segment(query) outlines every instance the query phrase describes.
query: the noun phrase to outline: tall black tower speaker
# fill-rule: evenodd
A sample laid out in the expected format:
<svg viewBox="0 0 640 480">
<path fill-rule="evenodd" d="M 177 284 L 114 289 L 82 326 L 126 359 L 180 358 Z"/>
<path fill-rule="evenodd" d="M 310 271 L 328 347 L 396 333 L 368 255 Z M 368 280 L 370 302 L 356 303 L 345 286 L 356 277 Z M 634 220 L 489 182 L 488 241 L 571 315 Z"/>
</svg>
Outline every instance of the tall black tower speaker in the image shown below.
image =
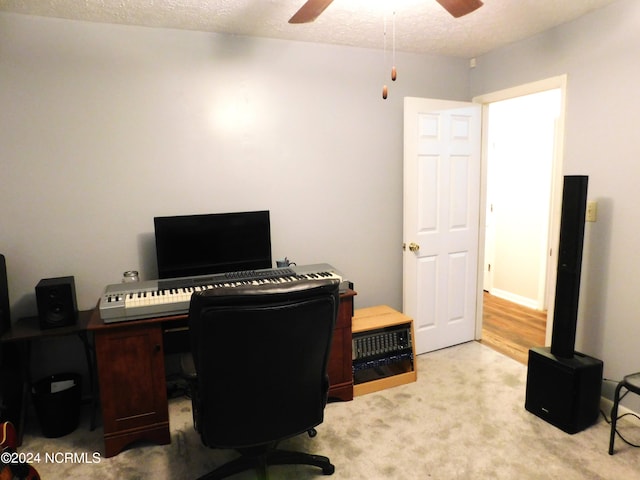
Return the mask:
<svg viewBox="0 0 640 480">
<path fill-rule="evenodd" d="M 557 276 L 551 351 L 555 356 L 563 358 L 570 358 L 574 355 L 579 295 L 587 198 L 588 176 L 564 176 L 564 182 L 560 231 Z"/>
<path fill-rule="evenodd" d="M 6 264 L 4 255 L 0 254 L 0 335 L 9 330 L 11 325 L 9 301 L 7 273 L 6 268 Z"/>
<path fill-rule="evenodd" d="M 563 195 L 554 318 L 551 348 L 534 348 L 529 351 L 525 409 L 570 434 L 583 430 L 595 422 L 598 418 L 604 362 L 575 351 L 575 344 L 586 209 L 588 176 L 565 176 Z"/>
<path fill-rule="evenodd" d="M 76 324 L 78 314 L 74 276 L 67 276 L 40 280 L 35 289 L 38 313 L 41 328 L 44 329 L 60 327 Z"/>
</svg>

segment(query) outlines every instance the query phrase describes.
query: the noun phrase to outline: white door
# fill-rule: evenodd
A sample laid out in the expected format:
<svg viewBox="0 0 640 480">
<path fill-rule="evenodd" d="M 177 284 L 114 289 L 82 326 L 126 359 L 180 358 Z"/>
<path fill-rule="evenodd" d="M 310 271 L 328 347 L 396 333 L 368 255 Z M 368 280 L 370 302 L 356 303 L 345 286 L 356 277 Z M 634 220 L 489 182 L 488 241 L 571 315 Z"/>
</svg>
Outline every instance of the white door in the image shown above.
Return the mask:
<svg viewBox="0 0 640 480">
<path fill-rule="evenodd" d="M 404 98 L 404 205 L 403 232 L 405 248 L 403 255 L 403 312 L 414 319 L 416 354 L 432 351 L 474 339 L 478 274 L 479 218 L 481 167 L 481 106 L 473 103 L 413 98 Z"/>
</svg>

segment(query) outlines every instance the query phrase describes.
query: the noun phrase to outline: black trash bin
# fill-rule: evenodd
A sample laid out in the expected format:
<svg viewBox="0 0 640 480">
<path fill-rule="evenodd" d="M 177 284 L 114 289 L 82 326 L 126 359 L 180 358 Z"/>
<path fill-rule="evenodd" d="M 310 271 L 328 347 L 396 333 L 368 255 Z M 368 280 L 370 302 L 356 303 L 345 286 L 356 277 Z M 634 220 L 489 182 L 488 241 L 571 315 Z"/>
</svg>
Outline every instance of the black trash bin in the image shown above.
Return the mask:
<svg viewBox="0 0 640 480">
<path fill-rule="evenodd" d="M 79 421 L 82 388 L 81 387 L 81 375 L 74 373 L 62 373 L 43 378 L 32 385 L 32 395 L 37 416 L 44 436 L 51 438 L 61 437 L 70 433 L 77 428 Z"/>
</svg>

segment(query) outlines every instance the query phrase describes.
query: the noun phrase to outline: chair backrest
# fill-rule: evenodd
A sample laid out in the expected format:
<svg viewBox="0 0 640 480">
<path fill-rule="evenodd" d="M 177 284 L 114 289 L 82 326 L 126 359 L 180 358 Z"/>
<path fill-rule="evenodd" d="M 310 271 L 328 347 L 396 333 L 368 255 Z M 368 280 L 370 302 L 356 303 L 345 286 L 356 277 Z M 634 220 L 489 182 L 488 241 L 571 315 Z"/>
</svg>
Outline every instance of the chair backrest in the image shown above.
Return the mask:
<svg viewBox="0 0 640 480">
<path fill-rule="evenodd" d="M 223 448 L 240 448 L 261 445 L 300 434 L 321 423 L 328 393 L 327 363 L 339 303 L 338 282 L 334 280 L 315 280 L 276 285 L 246 286 L 205 291 L 192 296 L 189 314 L 190 340 L 197 377 L 197 427 L 206 445 Z"/>
</svg>

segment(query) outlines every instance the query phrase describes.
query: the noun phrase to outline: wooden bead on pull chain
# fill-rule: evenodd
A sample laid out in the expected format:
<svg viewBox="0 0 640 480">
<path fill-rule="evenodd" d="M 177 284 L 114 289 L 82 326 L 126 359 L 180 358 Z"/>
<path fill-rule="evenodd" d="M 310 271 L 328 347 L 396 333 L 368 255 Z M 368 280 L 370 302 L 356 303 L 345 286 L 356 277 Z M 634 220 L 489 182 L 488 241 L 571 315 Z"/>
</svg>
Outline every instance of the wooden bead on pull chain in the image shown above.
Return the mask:
<svg viewBox="0 0 640 480">
<path fill-rule="evenodd" d="M 383 85 L 382 93 L 382 97 L 383 99 L 387 99 L 388 93 L 388 89 L 387 85 Z"/>
<path fill-rule="evenodd" d="M 394 66 L 392 66 L 391 73 L 391 77 L 392 81 L 396 81 L 397 75 L 396 67 Z"/>
</svg>

